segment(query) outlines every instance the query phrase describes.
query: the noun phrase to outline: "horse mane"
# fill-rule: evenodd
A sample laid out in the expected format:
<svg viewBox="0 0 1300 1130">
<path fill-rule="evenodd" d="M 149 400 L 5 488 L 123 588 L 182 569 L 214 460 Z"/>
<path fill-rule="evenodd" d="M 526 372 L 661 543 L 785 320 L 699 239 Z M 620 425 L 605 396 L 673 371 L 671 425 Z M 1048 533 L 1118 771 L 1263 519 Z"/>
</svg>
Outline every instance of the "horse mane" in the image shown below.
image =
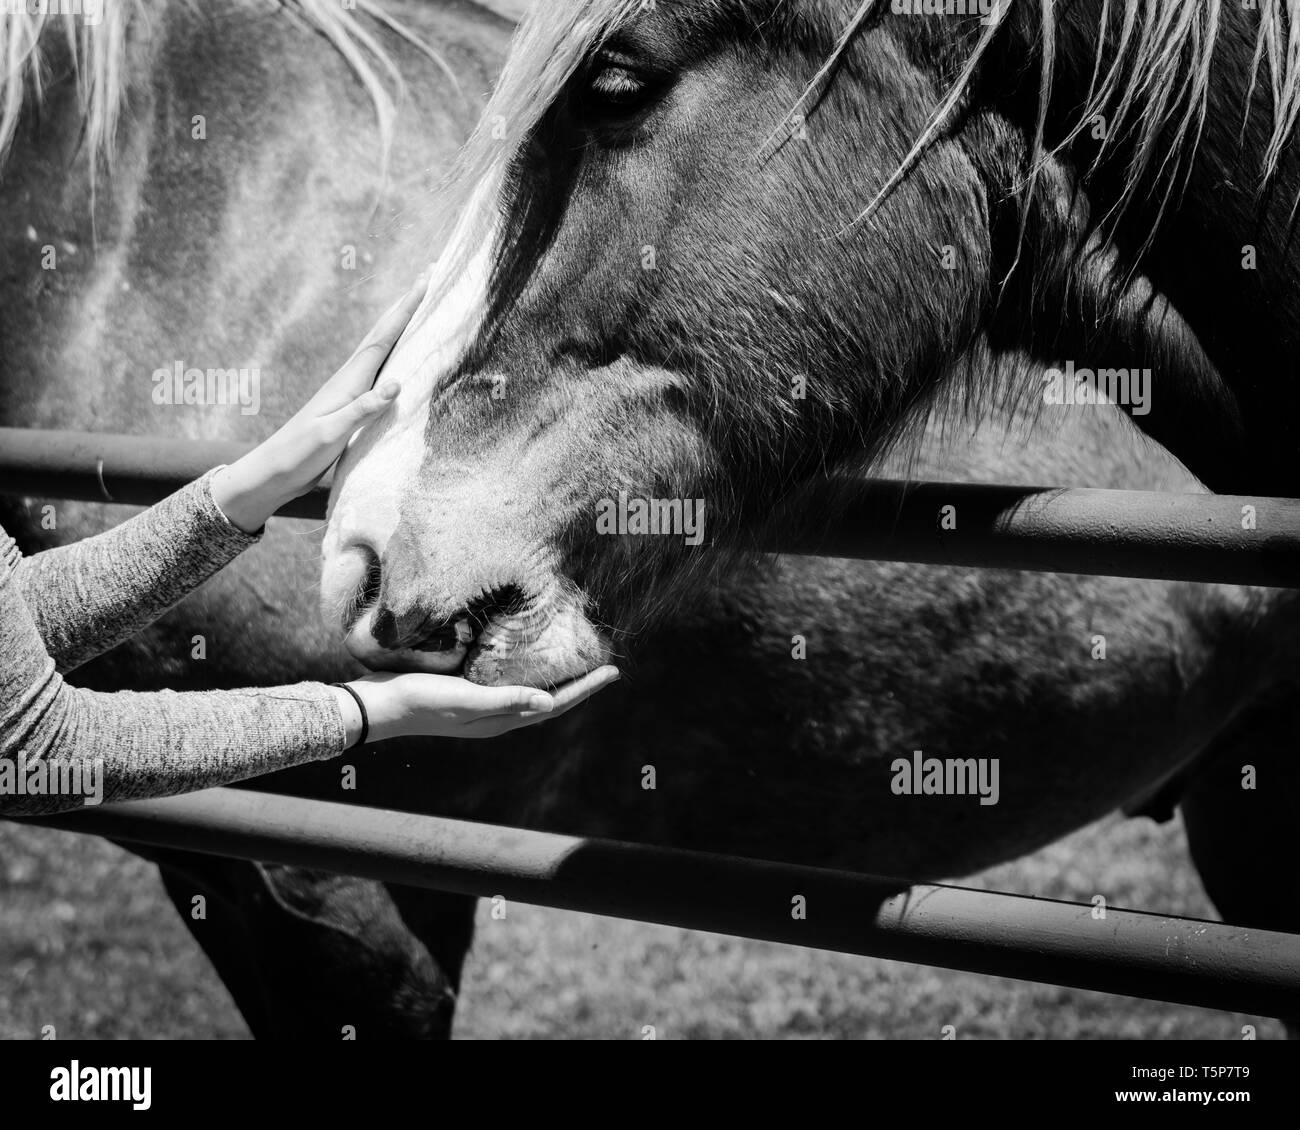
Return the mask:
<svg viewBox="0 0 1300 1130">
<path fill-rule="evenodd" d="M 9 152 L 26 100 L 40 100 L 46 80 L 42 46 L 46 35 L 63 33 L 73 58 L 85 126 L 92 177 L 98 161 L 111 162 L 117 125 L 129 77 L 126 64 L 129 25 L 178 0 L 83 0 L 83 4 L 50 3 L 34 14 L 26 4 L 0 18 L 0 168 Z M 391 91 L 403 93 L 403 82 L 395 62 L 361 17 L 388 29 L 423 53 L 458 87 L 454 73 L 440 55 L 415 32 L 386 13 L 376 0 L 356 0 L 354 11 L 335 0 L 233 0 L 250 7 L 282 11 L 322 35 L 339 51 L 368 93 L 376 114 L 385 166 L 394 135 L 397 104 Z"/>
<path fill-rule="evenodd" d="M 1093 71 L 1088 93 L 1064 137 L 1049 151 L 1045 147 L 1046 122 L 1056 68 L 1059 0 L 993 0 L 993 10 L 960 72 L 906 157 L 852 226 L 863 223 L 910 172 L 959 113 L 984 57 L 1017 12 L 1020 37 L 1036 41 L 1039 58 L 1038 107 L 1029 172 L 1021 187 L 1031 190 L 1044 163 L 1067 148 L 1100 117 L 1108 124 L 1091 164 L 1094 170 L 1112 153 L 1121 137 L 1129 143 L 1122 193 L 1109 215 L 1122 213 L 1153 171 L 1153 192 L 1162 188 L 1156 224 L 1177 187 L 1179 167 L 1197 150 L 1208 110 L 1212 78 L 1224 10 L 1224 0 L 1101 0 Z M 1300 116 L 1300 0 L 1259 0 L 1259 21 L 1241 127 L 1244 133 L 1264 65 L 1272 104 L 1271 131 L 1259 171 L 1261 193 L 1276 173 L 1280 158 Z M 801 104 L 822 89 L 859 31 L 887 0 L 863 0 L 833 53 L 806 92 Z M 1120 23 L 1109 66 L 1105 66 L 1108 33 L 1115 19 Z M 909 0 L 918 10 L 923 0 Z"/>
<path fill-rule="evenodd" d="M 1183 160 L 1197 147 L 1208 110 L 1212 75 L 1226 0 L 1102 0 L 1091 88 L 1066 136 L 1049 153 L 1044 144 L 1056 65 L 1061 0 L 992 0 L 993 6 L 965 60 L 911 150 L 846 231 L 863 225 L 957 118 L 979 73 L 979 66 L 1000 35 L 1013 31 L 1038 48 L 1039 107 L 1028 171 L 1019 189 L 1027 201 L 1043 165 L 1104 115 L 1109 126 L 1094 157 L 1094 167 L 1110 156 L 1122 137 L 1128 144 L 1123 193 L 1110 215 L 1121 213 L 1153 170 L 1164 189 L 1157 220 L 1174 192 Z M 534 6 L 525 18 L 505 70 L 483 117 L 444 187 L 444 249 L 423 312 L 434 310 L 436 298 L 447 292 L 499 221 L 498 197 L 520 148 L 582 63 L 598 46 L 645 8 L 645 0 L 570 0 Z M 1244 131 L 1262 70 L 1272 99 L 1271 133 L 1260 170 L 1261 192 L 1276 172 L 1281 155 L 1300 117 L 1300 0 L 1259 0 L 1259 24 L 1242 126 Z M 823 94 L 859 33 L 896 3 L 929 10 L 945 0 L 860 0 L 823 64 L 776 132 Z M 736 0 L 694 0 L 701 11 L 735 6 Z M 946 0 L 947 9 L 971 12 L 975 0 Z M 777 10 L 789 16 L 801 0 L 780 0 Z M 1106 33 L 1115 21 L 1120 27 L 1109 44 Z"/>
</svg>

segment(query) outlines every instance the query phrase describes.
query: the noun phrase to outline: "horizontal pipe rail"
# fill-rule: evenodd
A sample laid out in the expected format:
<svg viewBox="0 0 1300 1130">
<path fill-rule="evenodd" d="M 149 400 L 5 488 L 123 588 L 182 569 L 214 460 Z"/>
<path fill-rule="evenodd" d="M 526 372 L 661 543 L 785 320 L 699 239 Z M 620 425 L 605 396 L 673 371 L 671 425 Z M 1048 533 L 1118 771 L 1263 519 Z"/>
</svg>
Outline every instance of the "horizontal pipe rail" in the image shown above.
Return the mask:
<svg viewBox="0 0 1300 1130">
<path fill-rule="evenodd" d="M 834 514 L 820 529 L 785 535 L 765 549 L 776 552 L 917 563 L 1300 588 L 1300 500 L 1154 492 L 871 480 L 856 484 L 841 480 L 826 484 L 800 507 L 802 513 Z M 0 428 L 0 491 L 40 498 L 63 498 L 142 505 L 152 503 L 218 464 L 232 462 L 249 448 L 245 444 Z M 328 492 L 323 488 L 285 508 L 286 516 L 320 519 Z M 944 507 L 951 507 L 955 528 L 943 528 Z M 1245 522 L 1244 507 L 1253 508 L 1253 522 Z"/>
<path fill-rule="evenodd" d="M 222 788 L 170 800 L 132 802 L 31 821 L 138 844 L 315 868 L 478 896 L 499 895 L 540 905 L 1260 1015 L 1300 1017 L 1300 937 L 1111 908 L 1100 919 L 1089 906 L 929 884 L 908 887 L 902 880 L 566 836 Z M 830 483 L 805 509 L 835 514 L 822 529 L 785 537 L 775 552 L 1091 574 L 1300 587 L 1300 501 L 1144 492 L 874 481 L 862 484 Z M 0 489 L 10 494 L 147 505 L 249 449 L 243 444 L 0 428 Z M 324 487 L 283 511 L 288 517 L 321 518 L 327 493 Z M 797 895 L 805 901 L 806 917 L 791 913 Z M 1241 520 L 1246 506 L 1253 508 L 1253 527 Z M 939 519 L 951 506 L 955 529 Z"/>
<path fill-rule="evenodd" d="M 243 442 L 178 439 L 0 427 L 0 492 L 35 497 L 148 506 L 176 491 L 214 467 L 234 462 L 254 446 Z M 317 519 L 323 516 L 329 490 L 323 486 L 283 510 L 284 516 Z"/>
<path fill-rule="evenodd" d="M 320 869 L 379 880 L 778 942 L 1266 1016 L 1300 1017 L 1300 936 L 1110 908 L 1099 918 L 1091 906 L 932 884 L 910 886 L 900 880 L 636 844 L 590 839 L 232 789 L 217 789 L 172 799 L 128 802 L 28 821 L 138 844 Z M 802 895 L 804 917 L 794 910 Z"/>
</svg>

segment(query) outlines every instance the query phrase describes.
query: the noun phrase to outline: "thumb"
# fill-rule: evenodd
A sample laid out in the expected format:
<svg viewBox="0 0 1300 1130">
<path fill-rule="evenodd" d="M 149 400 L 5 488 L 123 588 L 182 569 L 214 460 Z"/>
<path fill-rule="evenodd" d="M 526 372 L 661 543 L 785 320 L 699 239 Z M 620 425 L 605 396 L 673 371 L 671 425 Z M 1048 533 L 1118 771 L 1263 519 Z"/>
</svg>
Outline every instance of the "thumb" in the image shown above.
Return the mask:
<svg viewBox="0 0 1300 1130">
<path fill-rule="evenodd" d="M 547 692 L 520 686 L 481 688 L 481 694 L 475 694 L 473 707 L 485 714 L 521 713 L 526 711 L 549 713 L 554 707 L 553 697 Z"/>
</svg>

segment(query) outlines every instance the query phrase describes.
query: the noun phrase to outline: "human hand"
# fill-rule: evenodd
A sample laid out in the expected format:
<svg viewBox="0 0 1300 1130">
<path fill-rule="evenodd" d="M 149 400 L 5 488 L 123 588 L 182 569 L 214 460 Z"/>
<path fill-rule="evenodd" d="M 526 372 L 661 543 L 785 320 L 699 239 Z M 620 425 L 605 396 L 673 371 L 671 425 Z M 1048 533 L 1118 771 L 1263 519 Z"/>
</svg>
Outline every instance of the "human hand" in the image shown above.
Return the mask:
<svg viewBox="0 0 1300 1130">
<path fill-rule="evenodd" d="M 459 677 L 420 673 L 371 675 L 346 684 L 363 700 L 369 722 L 368 742 L 415 736 L 483 739 L 561 716 L 620 678 L 616 667 L 604 666 L 549 693 L 526 687 L 483 687 Z M 361 733 L 361 717 L 355 701 L 346 692 L 335 687 L 348 735 L 348 748 L 354 746 Z"/>
<path fill-rule="evenodd" d="M 293 418 L 267 440 L 234 463 L 219 470 L 211 482 L 212 497 L 230 522 L 250 534 L 260 530 L 274 513 L 290 501 L 310 491 L 337 460 L 356 431 L 379 416 L 396 397 L 399 389 L 395 381 L 376 382 L 376 378 L 428 289 L 428 271 L 384 315 L 349 359 Z"/>
</svg>

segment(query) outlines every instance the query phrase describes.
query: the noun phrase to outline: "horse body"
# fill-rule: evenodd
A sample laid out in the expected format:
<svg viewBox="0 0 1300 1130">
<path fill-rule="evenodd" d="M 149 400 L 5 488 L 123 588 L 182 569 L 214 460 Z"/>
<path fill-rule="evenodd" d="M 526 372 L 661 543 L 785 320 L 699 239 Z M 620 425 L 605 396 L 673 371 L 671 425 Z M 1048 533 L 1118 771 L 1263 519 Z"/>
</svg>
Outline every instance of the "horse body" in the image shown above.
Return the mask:
<svg viewBox="0 0 1300 1130">
<path fill-rule="evenodd" d="M 1234 588 L 702 552 L 678 578 L 693 599 L 655 608 L 626 640 L 627 682 L 563 721 L 485 747 L 422 743 L 350 756 L 358 789 L 342 792 L 337 763 L 280 775 L 269 787 L 335 799 L 919 877 L 958 875 L 1033 849 L 1121 805 L 1138 806 L 1219 747 L 1232 751 L 1243 722 L 1274 736 L 1295 722 L 1289 707 L 1272 705 L 1294 663 L 1294 602 L 1276 593 Z M 99 180 L 92 232 L 89 182 L 73 155 L 81 115 L 65 77 L 20 134 L 1 192 L 5 272 L 0 287 L 1 410 L 5 423 L 248 439 L 264 435 L 316 386 L 436 244 L 440 218 L 423 211 L 425 190 L 449 160 L 468 112 L 417 51 L 392 43 L 416 102 L 401 116 L 383 208 L 400 209 L 401 239 L 365 239 L 376 187 L 373 119 L 349 68 L 332 47 L 267 14 L 161 6 L 133 44 L 135 76 L 112 177 Z M 225 904 L 206 924 L 187 919 L 258 1033 L 333 1033 L 343 1021 L 383 1034 L 443 1033 L 470 926 L 469 902 L 301 871 L 159 853 L 170 892 L 182 908 L 199 889 Z M 307 585 L 319 544 L 303 523 L 274 522 L 266 541 L 147 634 L 83 673 L 92 686 L 189 688 L 339 677 L 355 670 Z M 1139 443 L 1113 410 L 1093 406 L 1066 416 L 1053 437 L 987 427 L 960 443 L 932 441 L 909 469 L 931 478 L 1196 490 L 1191 476 Z M 529 514 L 500 482 L 468 509 L 454 495 L 510 436 L 498 421 L 458 434 L 454 397 L 429 431 L 407 395 L 419 456 L 427 439 L 446 442 L 444 535 L 480 554 L 501 538 L 501 562 L 518 559 L 510 527 L 491 518 L 502 505 Z M 641 416 L 618 414 L 619 432 L 603 432 L 611 390 L 595 390 L 583 406 L 597 457 L 582 476 L 538 480 L 556 493 L 534 512 L 546 518 L 599 492 L 646 484 L 620 472 L 655 466 L 663 450 Z M 394 10 L 440 48 L 469 92 L 484 88 L 502 59 L 508 26 L 468 4 L 410 4 Z M 175 364 L 261 369 L 263 413 L 156 406 L 151 372 Z M 892 763 L 914 752 L 1000 762 L 998 804 L 980 805 L 978 796 L 900 796 Z M 15 505 L 4 522 L 29 548 L 91 534 L 121 517 L 101 507 L 60 504 L 55 532 Z M 437 572 L 449 546 L 408 525 L 419 584 L 460 576 L 489 589 L 469 555 Z M 572 574 L 662 587 L 668 564 L 644 571 L 628 556 Z M 383 286 L 351 287 L 339 257 L 346 244 L 371 248 Z M 553 406 L 519 451 L 532 460 L 547 437 L 567 437 L 564 410 Z M 570 660 L 561 637 L 554 653 L 534 650 L 524 673 L 545 682 Z M 655 414 L 672 387 L 650 379 L 615 387 Z M 1200 854 L 1221 863 L 1211 797 Z M 1221 868 L 1224 891 L 1241 875 L 1233 859 Z M 434 489 L 420 467 L 400 485 Z M 207 142 L 190 136 L 197 113 L 207 117 Z M 206 637 L 207 660 L 191 660 L 194 635 Z M 45 245 L 55 247 L 58 270 L 41 269 Z M 566 327 L 588 309 L 577 294 Z M 500 348 L 524 350 L 523 332 Z M 572 340 L 565 357 L 589 356 Z"/>
</svg>

